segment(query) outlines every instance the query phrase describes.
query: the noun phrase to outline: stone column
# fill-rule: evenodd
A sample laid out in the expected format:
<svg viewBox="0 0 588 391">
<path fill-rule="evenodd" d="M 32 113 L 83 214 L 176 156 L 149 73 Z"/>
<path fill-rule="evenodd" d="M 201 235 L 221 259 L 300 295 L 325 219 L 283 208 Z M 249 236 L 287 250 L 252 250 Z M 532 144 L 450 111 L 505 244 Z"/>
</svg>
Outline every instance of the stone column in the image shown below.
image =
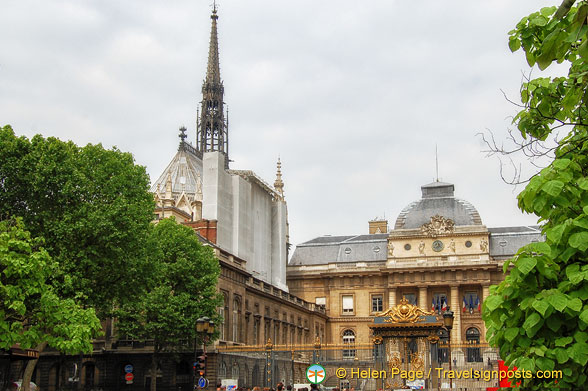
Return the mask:
<svg viewBox="0 0 588 391">
<path fill-rule="evenodd" d="M 427 287 L 419 287 L 419 297 L 418 301 L 419 306 L 422 310 L 427 311 L 428 309 L 428 304 Z"/>
<path fill-rule="evenodd" d="M 451 296 L 450 300 L 451 304 L 451 309 L 454 313 L 454 317 L 453 328 L 451 332 L 452 339 L 452 343 L 462 343 L 461 332 L 461 316 L 459 294 L 459 286 L 451 286 Z"/>
<path fill-rule="evenodd" d="M 482 287 L 482 291 L 481 304 L 483 304 L 486 299 L 489 295 L 489 285 L 483 285 Z M 482 322 L 482 329 L 481 342 L 486 342 L 486 334 L 487 330 L 485 326 L 485 322 Z"/>
<path fill-rule="evenodd" d="M 389 300 L 388 307 L 390 308 L 396 305 L 396 288 L 389 288 Z"/>
</svg>

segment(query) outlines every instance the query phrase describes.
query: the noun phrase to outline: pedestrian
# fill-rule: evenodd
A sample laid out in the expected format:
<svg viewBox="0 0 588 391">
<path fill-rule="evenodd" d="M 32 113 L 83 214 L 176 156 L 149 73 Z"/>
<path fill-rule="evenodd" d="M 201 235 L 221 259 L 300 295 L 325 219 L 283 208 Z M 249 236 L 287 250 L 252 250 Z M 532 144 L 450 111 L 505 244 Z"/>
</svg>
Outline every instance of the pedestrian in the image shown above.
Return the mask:
<svg viewBox="0 0 588 391">
<path fill-rule="evenodd" d="M 282 391 L 284 386 L 282 382 L 278 382 L 277 386 L 276 387 L 277 391 Z"/>
</svg>

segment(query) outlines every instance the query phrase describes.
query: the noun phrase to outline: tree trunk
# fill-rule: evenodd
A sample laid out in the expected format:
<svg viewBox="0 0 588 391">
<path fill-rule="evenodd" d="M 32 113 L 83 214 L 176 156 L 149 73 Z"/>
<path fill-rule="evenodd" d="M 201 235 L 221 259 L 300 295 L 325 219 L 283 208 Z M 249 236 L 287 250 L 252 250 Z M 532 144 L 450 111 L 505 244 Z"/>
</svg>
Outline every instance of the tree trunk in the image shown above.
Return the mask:
<svg viewBox="0 0 588 391">
<path fill-rule="evenodd" d="M 156 382 L 157 384 L 157 360 L 156 353 L 155 350 L 152 357 L 151 370 L 151 378 L 150 391 L 156 391 L 157 387 Z"/>
<path fill-rule="evenodd" d="M 30 391 L 30 384 L 33 372 L 39 359 L 35 359 L 27 362 L 23 376 L 22 383 L 21 387 L 22 391 Z M 36 350 L 40 353 L 44 350 L 47 345 L 47 342 L 43 342 L 36 346 Z"/>
</svg>

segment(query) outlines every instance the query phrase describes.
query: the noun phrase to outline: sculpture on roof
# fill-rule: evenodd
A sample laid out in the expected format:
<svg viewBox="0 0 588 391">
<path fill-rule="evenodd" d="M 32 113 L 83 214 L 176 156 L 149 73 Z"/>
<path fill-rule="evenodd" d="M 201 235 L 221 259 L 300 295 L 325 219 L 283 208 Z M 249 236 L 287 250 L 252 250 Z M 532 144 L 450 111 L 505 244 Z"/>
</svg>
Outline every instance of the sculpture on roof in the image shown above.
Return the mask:
<svg viewBox="0 0 588 391">
<path fill-rule="evenodd" d="M 421 232 L 426 235 L 433 237 L 444 234 L 450 234 L 454 232 L 454 221 L 439 215 L 431 216 L 430 222 L 426 223 L 421 226 Z"/>
</svg>

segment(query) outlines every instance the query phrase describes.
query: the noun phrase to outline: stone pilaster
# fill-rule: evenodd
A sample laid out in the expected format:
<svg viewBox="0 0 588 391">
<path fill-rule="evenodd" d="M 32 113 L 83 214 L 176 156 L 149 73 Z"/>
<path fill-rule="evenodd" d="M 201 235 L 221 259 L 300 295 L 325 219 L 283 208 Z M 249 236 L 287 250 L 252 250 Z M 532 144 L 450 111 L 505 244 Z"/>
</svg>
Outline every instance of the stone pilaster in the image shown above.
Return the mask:
<svg viewBox="0 0 588 391">
<path fill-rule="evenodd" d="M 390 308 L 396 305 L 396 288 L 389 288 L 389 300 L 388 307 Z"/>
<path fill-rule="evenodd" d="M 427 311 L 429 306 L 428 302 L 427 291 L 427 287 L 419 287 L 419 297 L 418 302 L 419 306 L 422 310 Z"/>
<path fill-rule="evenodd" d="M 451 305 L 451 309 L 454 313 L 454 317 L 453 328 L 451 334 L 452 343 L 462 343 L 461 332 L 461 316 L 459 294 L 459 286 L 451 286 L 451 299 L 450 297 Z"/>
<path fill-rule="evenodd" d="M 489 295 L 489 285 L 483 285 L 482 288 L 482 292 L 481 303 L 483 304 L 486 299 Z M 482 327 L 481 343 L 486 341 L 486 334 L 487 330 L 485 326 L 485 322 L 483 322 Z"/>
</svg>

